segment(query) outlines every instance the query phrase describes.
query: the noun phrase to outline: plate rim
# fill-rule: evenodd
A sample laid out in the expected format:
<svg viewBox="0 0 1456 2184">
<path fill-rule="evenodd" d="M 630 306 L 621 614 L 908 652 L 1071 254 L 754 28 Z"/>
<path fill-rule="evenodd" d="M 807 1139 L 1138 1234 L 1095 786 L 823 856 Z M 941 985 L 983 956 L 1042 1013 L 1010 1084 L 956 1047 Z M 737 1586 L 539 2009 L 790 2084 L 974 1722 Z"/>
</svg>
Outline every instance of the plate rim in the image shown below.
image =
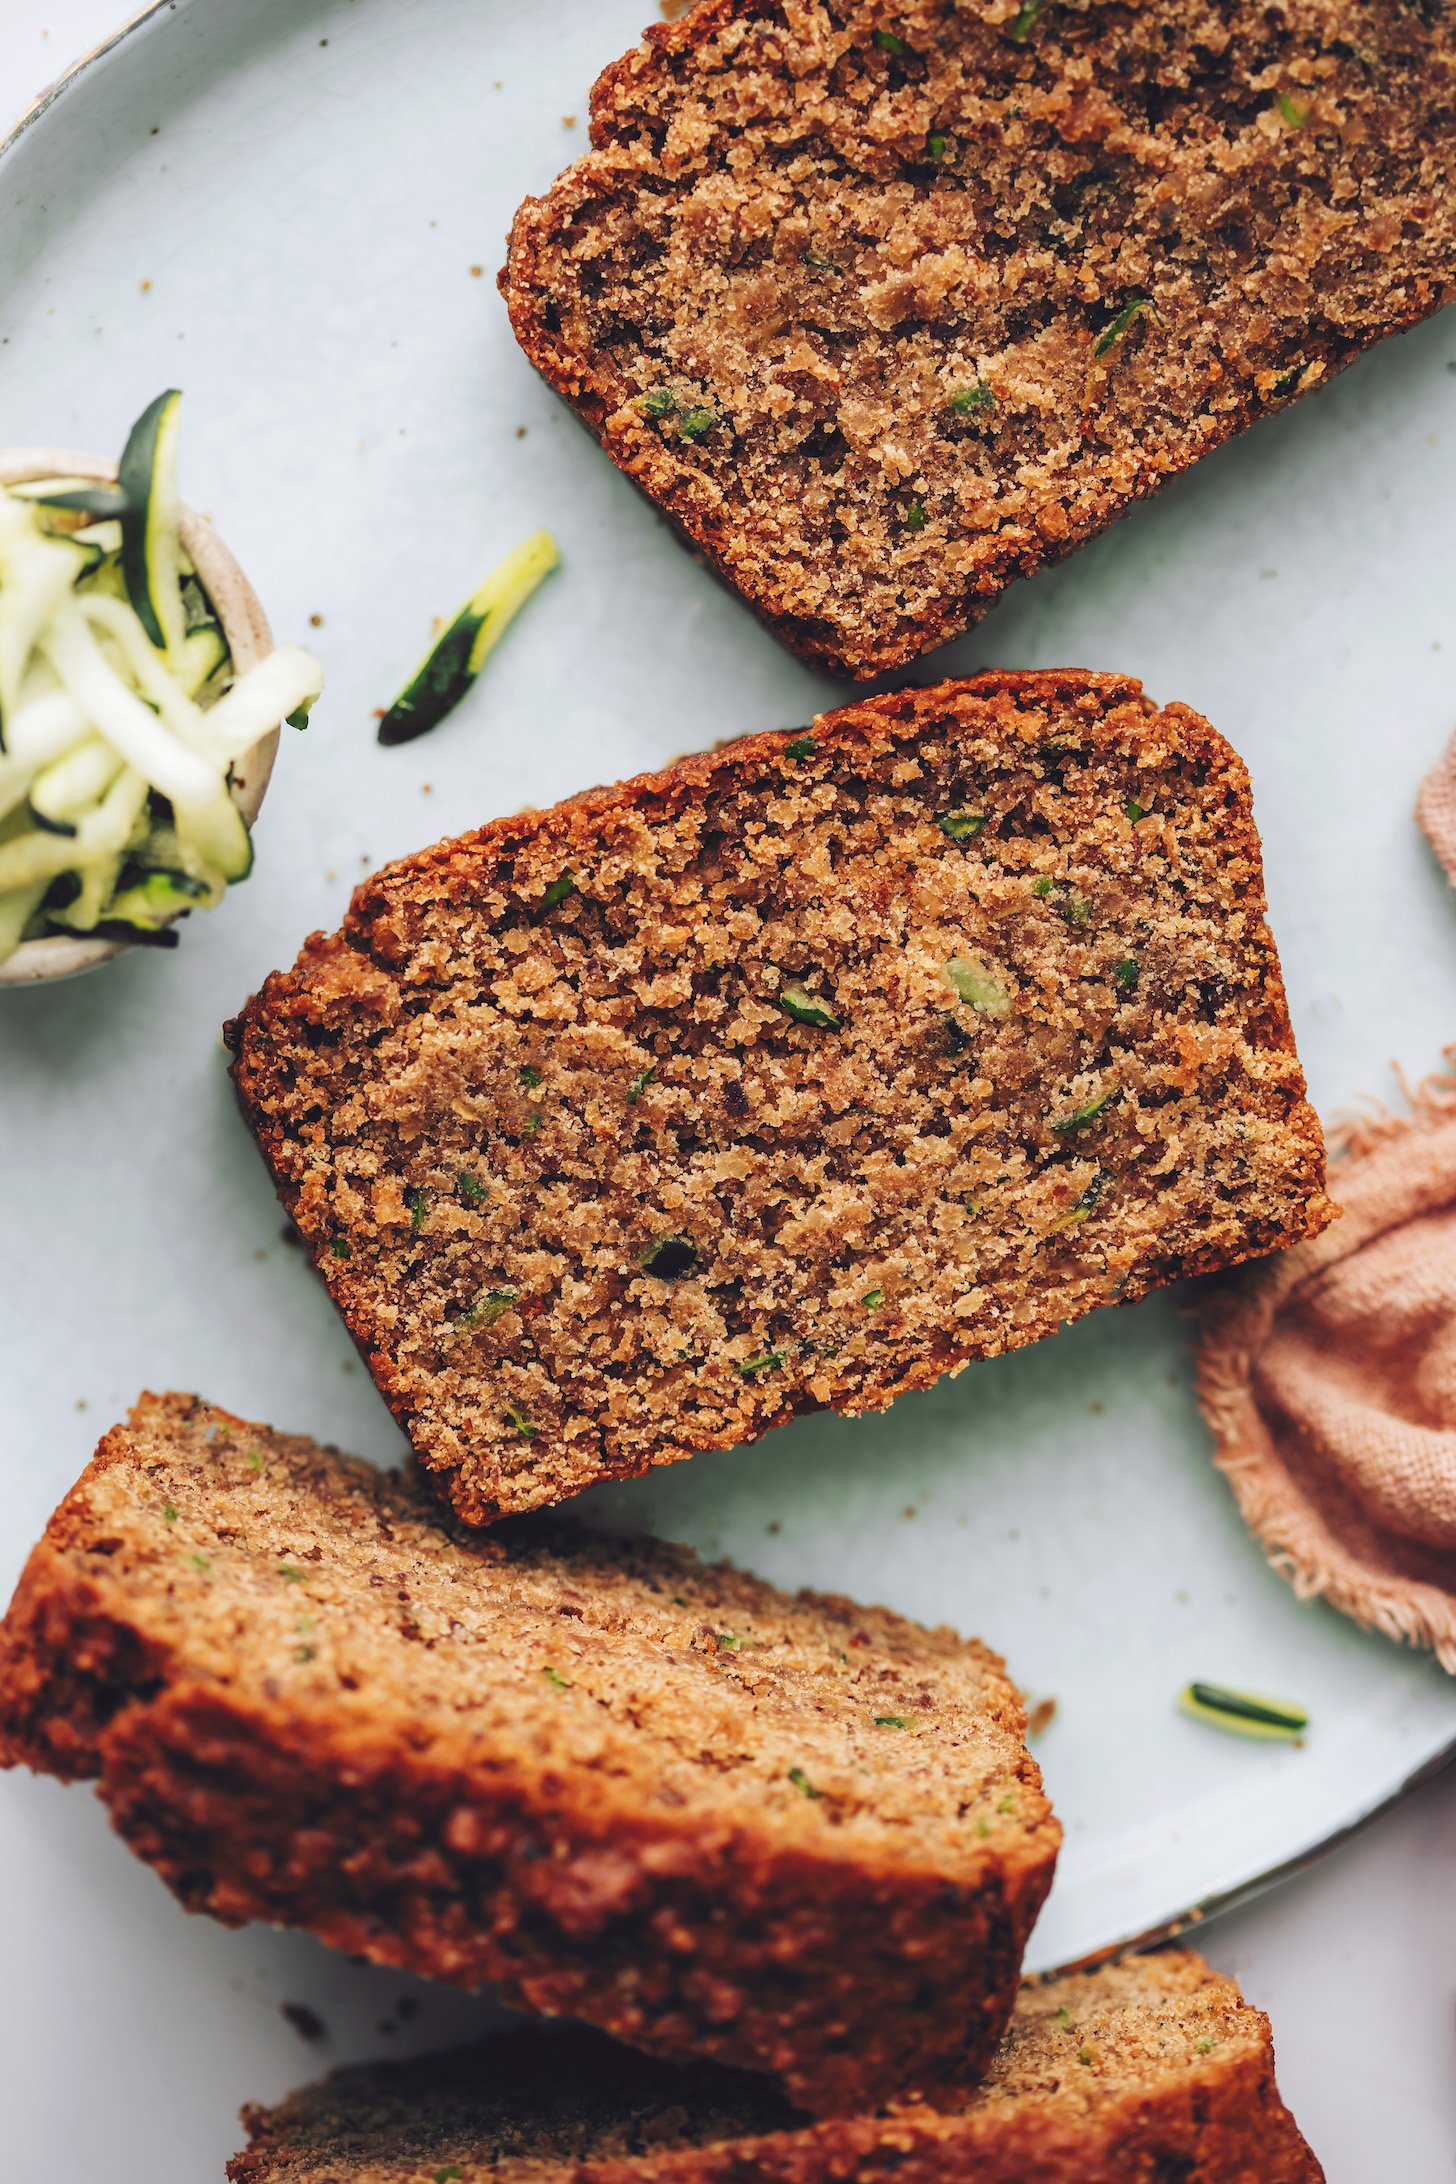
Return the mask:
<svg viewBox="0 0 1456 2184">
<path fill-rule="evenodd" d="M 1388 1813 L 1456 1763 L 1455 1739 L 1430 1755 L 1381 1798 L 1322 1837 L 1255 1874 L 1202 1897 L 1192 1905 L 1136 1933 L 1101 1946 L 1081 1956 L 1022 1974 L 1026 1981 L 1041 1984 L 1078 1972 L 1088 1972 L 1125 1956 L 1144 1953 L 1176 1940 L 1188 1943 L 1201 1925 L 1242 1907 L 1310 1869 L 1369 1830 Z M 1034 1951 L 1035 1927 L 1027 1951 Z"/>
<path fill-rule="evenodd" d="M 180 0 L 148 0 L 148 4 L 120 24 L 117 29 L 77 58 L 50 84 L 32 98 L 0 140 L 1 160 L 79 76 L 151 19 L 162 14 L 181 12 Z"/>
</svg>

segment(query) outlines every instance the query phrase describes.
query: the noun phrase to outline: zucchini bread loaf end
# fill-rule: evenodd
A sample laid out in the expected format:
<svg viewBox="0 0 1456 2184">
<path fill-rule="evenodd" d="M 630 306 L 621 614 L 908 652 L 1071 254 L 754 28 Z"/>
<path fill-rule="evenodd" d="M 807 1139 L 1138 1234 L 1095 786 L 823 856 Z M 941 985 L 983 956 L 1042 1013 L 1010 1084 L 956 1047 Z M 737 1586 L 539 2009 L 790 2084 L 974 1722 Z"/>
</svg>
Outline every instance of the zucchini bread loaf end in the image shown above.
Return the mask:
<svg viewBox="0 0 1456 2184">
<path fill-rule="evenodd" d="M 342 932 L 315 936 L 227 1028 L 239 1098 L 286 1204 L 393 1412 L 460 1515 L 476 1524 L 707 1449 L 747 1442 L 805 1408 L 866 1411 L 1108 1303 L 1293 1243 L 1326 1225 L 1322 1135 L 1305 1096 L 1264 900 L 1247 769 L 1203 719 L 1114 675 L 1005 673 L 861 702 L 794 734 L 762 735 L 420 853 L 359 886 Z"/>
<path fill-rule="evenodd" d="M 1234 0 L 1062 5 L 1050 0 L 702 1 L 605 71 L 592 94 L 592 150 L 517 214 L 501 284 L 522 349 L 605 448 L 794 650 L 829 671 L 867 679 L 957 636 L 1016 578 L 1066 554 L 1208 451 L 1456 294 L 1456 15 L 1437 0 Z"/>
<path fill-rule="evenodd" d="M 142 1398 L 128 1427 L 110 1432 L 33 1552 L 0 1634 L 0 1762 L 96 1781 L 120 1832 L 194 1911 L 299 1926 L 352 1953 L 466 1986 L 493 1980 L 515 2005 L 585 2018 L 644 2048 L 776 2072 L 799 2107 L 841 2113 L 911 2093 L 954 2104 L 986 2065 L 1012 2010 L 1026 1940 L 1051 1882 L 1060 1836 L 1024 1741 L 1025 1711 L 999 1660 L 980 1645 L 847 1600 L 783 1592 L 663 1542 L 606 1540 L 540 1515 L 477 1534 L 450 1524 L 422 1484 L 178 1395 Z"/>
</svg>

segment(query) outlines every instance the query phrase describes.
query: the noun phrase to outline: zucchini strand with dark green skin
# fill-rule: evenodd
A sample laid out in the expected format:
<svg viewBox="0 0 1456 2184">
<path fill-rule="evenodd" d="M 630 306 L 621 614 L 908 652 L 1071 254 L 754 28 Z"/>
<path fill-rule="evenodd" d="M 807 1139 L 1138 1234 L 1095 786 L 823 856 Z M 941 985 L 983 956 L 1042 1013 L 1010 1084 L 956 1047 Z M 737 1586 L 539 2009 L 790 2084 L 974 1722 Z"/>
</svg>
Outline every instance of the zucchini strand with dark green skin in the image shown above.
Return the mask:
<svg viewBox="0 0 1456 2184">
<path fill-rule="evenodd" d="M 1179 1710 L 1192 1718 L 1232 1733 L 1260 1740 L 1293 1741 L 1302 1737 L 1309 1724 L 1308 1711 L 1296 1703 L 1246 1691 L 1195 1681 L 1186 1686 L 1178 1697 Z"/>
<path fill-rule="evenodd" d="M 122 529 L 121 567 L 129 601 L 152 642 L 175 660 L 185 636 L 185 616 L 180 593 L 180 549 L 178 539 L 177 461 L 181 392 L 170 388 L 157 397 L 134 423 L 119 463 L 119 490 L 125 505 L 118 511 Z"/>
<path fill-rule="evenodd" d="M 169 389 L 154 399 L 134 423 L 119 462 L 117 486 L 93 485 L 71 487 L 32 496 L 46 507 L 89 513 L 103 521 L 119 520 L 121 535 L 121 569 L 128 600 L 152 643 L 175 663 L 188 630 L 180 590 L 182 564 L 178 532 L 177 467 L 181 390 Z"/>
<path fill-rule="evenodd" d="M 1051 1121 L 1049 1127 L 1058 1134 L 1066 1134 L 1079 1130 L 1098 1117 L 1118 1095 L 1119 1088 L 1115 1086 L 1068 1115 Z"/>
<path fill-rule="evenodd" d="M 484 661 L 522 605 L 561 559 L 551 535 L 542 529 L 531 536 L 491 572 L 450 624 L 379 723 L 378 742 L 389 747 L 406 743 L 430 731 L 460 702 L 475 680 Z"/>
<path fill-rule="evenodd" d="M 1138 317 L 1145 312 L 1149 313 L 1158 324 L 1162 324 L 1161 317 L 1150 298 L 1138 296 L 1128 302 L 1096 339 L 1091 352 L 1095 361 L 1107 354 Z"/>
<path fill-rule="evenodd" d="M 118 520 L 126 511 L 128 504 L 126 496 L 119 488 L 98 484 L 89 486 L 51 490 L 18 489 L 17 497 L 29 499 L 42 507 L 90 513 L 99 521 Z"/>
<path fill-rule="evenodd" d="M 841 1025 L 841 1018 L 824 999 L 808 991 L 801 983 L 795 981 L 784 984 L 778 995 L 779 1006 L 797 1022 L 816 1028 L 838 1030 Z"/>
</svg>

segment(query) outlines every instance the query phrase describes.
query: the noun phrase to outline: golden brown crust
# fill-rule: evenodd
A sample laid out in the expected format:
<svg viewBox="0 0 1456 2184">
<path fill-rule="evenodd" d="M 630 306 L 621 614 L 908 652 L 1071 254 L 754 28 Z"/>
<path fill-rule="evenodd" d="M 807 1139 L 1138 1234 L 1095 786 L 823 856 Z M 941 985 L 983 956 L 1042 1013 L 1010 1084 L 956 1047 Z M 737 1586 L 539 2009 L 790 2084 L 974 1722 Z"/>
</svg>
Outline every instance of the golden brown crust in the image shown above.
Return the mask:
<svg viewBox="0 0 1456 2184">
<path fill-rule="evenodd" d="M 910 2108 L 796 2129 L 755 2081 L 722 2071 L 638 2061 L 593 2035 L 516 2034 L 449 2055 L 338 2072 L 270 2110 L 244 2110 L 250 2146 L 228 2166 L 234 2184 L 426 2184 L 444 2174 L 475 2184 L 803 2184 L 903 2170 L 929 2184 L 1220 2184 L 1322 2184 L 1322 2171 L 1278 2096 L 1267 2020 L 1195 1955 L 1173 1952 L 1023 1990 L 1005 2040 L 969 2107 L 952 2118 Z"/>
<path fill-rule="evenodd" d="M 1246 768 L 1208 723 L 1182 705 L 1157 709 L 1127 677 L 999 673 L 848 706 L 799 735 L 764 735 L 421 852 L 360 886 L 342 932 L 310 939 L 292 973 L 275 974 L 229 1029 L 239 1099 L 286 1204 L 395 1415 L 462 1518 L 476 1524 L 695 1452 L 751 1440 L 804 1408 L 861 1411 L 1048 1333 L 1092 1307 L 1296 1242 L 1328 1221 L 1321 1136 L 1305 1095 L 1264 901 Z M 784 1008 L 797 990 L 836 1022 L 797 1022 Z"/>
<path fill-rule="evenodd" d="M 111 1431 L 30 1558 L 0 1637 L 0 1760 L 97 1782 L 120 1832 L 194 1911 L 303 1926 L 342 1949 L 465 1986 L 493 1980 L 518 2005 L 586 2018 L 643 2047 L 780 2072 L 799 2106 L 826 2113 L 870 2104 L 909 2087 L 947 2101 L 981 2069 L 1010 2015 L 1024 1945 L 1050 1883 L 1060 1834 L 1024 1744 L 1025 1712 L 998 1659 L 983 1647 L 846 1601 L 783 1593 L 661 1542 L 607 1541 L 538 1517 L 473 1535 L 448 1526 L 424 1484 L 244 1422 L 187 1396 L 143 1397 L 129 1427 Z"/>
<path fill-rule="evenodd" d="M 706 0 L 606 70 L 592 93 L 592 150 L 518 213 L 500 283 L 524 351 L 604 446 L 789 645 L 827 671 L 869 678 L 961 633 L 1010 581 L 1060 557 L 1256 418 L 1331 376 L 1372 342 L 1435 311 L 1456 283 L 1456 62 L 1447 10 L 1360 0 L 1069 6 L 1010 0 L 914 0 L 888 10 L 876 0 Z"/>
</svg>

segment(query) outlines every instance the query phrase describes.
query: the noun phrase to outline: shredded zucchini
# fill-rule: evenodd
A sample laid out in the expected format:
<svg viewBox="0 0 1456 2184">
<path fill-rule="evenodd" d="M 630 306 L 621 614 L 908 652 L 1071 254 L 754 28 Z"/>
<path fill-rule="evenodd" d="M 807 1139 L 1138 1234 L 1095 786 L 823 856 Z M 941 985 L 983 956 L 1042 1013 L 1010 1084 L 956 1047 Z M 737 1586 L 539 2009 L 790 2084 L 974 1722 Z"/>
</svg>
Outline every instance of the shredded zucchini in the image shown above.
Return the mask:
<svg viewBox="0 0 1456 2184">
<path fill-rule="evenodd" d="M 176 483 L 178 395 L 171 390 L 151 405 L 131 431 L 116 487 L 58 477 L 0 491 L 0 962 L 29 937 L 97 932 L 171 942 L 164 928 L 193 907 L 211 907 L 252 868 L 250 833 L 230 787 L 232 765 L 286 715 L 303 716 L 323 685 L 318 664 L 297 646 L 287 645 L 233 679 L 228 649 L 180 540 Z"/>
</svg>

